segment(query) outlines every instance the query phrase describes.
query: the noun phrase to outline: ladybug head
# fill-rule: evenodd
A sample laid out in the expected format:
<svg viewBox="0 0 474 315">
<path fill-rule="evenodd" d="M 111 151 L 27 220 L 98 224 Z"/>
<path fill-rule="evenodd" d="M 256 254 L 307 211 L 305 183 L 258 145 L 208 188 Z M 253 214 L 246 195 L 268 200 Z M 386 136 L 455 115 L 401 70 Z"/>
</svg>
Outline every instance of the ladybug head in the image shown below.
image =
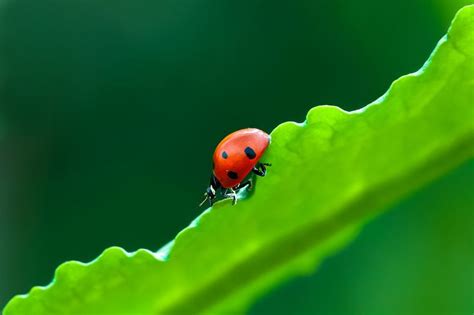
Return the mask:
<svg viewBox="0 0 474 315">
<path fill-rule="evenodd" d="M 216 191 L 213 185 L 209 185 L 205 193 L 204 194 L 204 198 L 203 200 L 199 205 L 200 208 L 208 199 L 210 203 L 210 206 L 212 206 L 213 202 L 216 197 Z"/>
</svg>

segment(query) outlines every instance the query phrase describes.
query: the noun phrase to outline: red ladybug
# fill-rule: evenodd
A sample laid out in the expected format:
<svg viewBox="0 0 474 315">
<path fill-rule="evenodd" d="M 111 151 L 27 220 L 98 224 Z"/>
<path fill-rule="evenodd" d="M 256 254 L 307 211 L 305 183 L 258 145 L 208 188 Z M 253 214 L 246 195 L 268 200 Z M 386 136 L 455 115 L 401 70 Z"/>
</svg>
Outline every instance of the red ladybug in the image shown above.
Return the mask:
<svg viewBox="0 0 474 315">
<path fill-rule="evenodd" d="M 210 184 L 205 194 L 205 198 L 201 205 L 207 200 L 209 200 L 211 207 L 219 191 L 223 197 L 233 198 L 233 204 L 237 202 L 236 191 L 247 187 L 251 188 L 252 184 L 252 179 L 247 175 L 252 174 L 260 176 L 266 176 L 266 167 L 272 164 L 258 162 L 270 143 L 270 136 L 263 131 L 253 128 L 247 128 L 232 133 L 225 137 L 217 146 L 213 156 L 213 173 L 211 176 Z"/>
</svg>

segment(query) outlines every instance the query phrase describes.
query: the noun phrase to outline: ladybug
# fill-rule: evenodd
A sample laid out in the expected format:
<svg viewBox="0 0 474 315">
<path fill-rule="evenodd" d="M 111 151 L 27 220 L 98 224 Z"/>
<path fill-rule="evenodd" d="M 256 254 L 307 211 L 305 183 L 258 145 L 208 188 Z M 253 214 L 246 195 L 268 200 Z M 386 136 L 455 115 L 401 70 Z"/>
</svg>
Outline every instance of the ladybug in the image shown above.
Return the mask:
<svg viewBox="0 0 474 315">
<path fill-rule="evenodd" d="M 211 206 L 219 192 L 224 198 L 231 198 L 234 206 L 237 201 L 237 192 L 246 187 L 251 190 L 252 184 L 252 175 L 254 174 L 262 177 L 266 175 L 266 167 L 272 164 L 259 162 L 260 159 L 270 143 L 270 136 L 263 131 L 255 128 L 246 128 L 234 132 L 225 137 L 217 146 L 213 155 L 213 171 L 211 177 L 209 186 L 204 194 L 205 197 L 200 206 L 208 199 Z"/>
</svg>

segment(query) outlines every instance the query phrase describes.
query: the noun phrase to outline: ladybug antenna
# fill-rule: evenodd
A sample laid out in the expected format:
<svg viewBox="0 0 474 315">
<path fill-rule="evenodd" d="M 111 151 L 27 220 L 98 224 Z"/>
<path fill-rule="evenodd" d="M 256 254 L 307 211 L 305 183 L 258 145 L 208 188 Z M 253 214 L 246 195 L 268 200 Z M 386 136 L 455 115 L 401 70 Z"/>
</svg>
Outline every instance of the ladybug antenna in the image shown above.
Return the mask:
<svg viewBox="0 0 474 315">
<path fill-rule="evenodd" d="M 200 208 L 206 201 L 207 201 L 209 197 L 207 193 L 204 193 L 205 198 L 204 199 L 199 205 Z"/>
</svg>

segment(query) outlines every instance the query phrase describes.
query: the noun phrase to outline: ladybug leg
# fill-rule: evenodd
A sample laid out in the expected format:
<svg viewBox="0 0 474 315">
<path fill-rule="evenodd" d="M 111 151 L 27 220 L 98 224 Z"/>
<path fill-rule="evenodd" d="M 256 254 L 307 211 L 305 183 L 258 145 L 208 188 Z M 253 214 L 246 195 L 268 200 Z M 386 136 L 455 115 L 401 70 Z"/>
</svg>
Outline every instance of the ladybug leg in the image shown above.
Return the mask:
<svg viewBox="0 0 474 315">
<path fill-rule="evenodd" d="M 250 191 L 252 189 L 253 185 L 252 179 L 248 179 L 248 180 L 239 184 L 238 186 L 234 187 L 234 189 L 240 189 L 238 190 L 246 188 Z"/>
<path fill-rule="evenodd" d="M 253 173 L 259 176 L 263 176 L 261 177 L 265 176 L 265 174 L 267 173 L 262 170 L 260 170 L 260 167 L 254 167 L 252 170 Z"/>
<path fill-rule="evenodd" d="M 232 205 L 235 205 L 237 202 L 237 197 L 236 193 L 232 188 L 227 188 L 224 194 L 224 197 L 233 199 L 232 200 Z"/>
<path fill-rule="evenodd" d="M 267 172 L 266 166 L 271 166 L 271 164 L 269 163 L 258 163 L 256 167 L 253 168 L 252 172 L 256 174 L 257 175 L 262 177 L 266 175 L 266 170 Z"/>
</svg>

